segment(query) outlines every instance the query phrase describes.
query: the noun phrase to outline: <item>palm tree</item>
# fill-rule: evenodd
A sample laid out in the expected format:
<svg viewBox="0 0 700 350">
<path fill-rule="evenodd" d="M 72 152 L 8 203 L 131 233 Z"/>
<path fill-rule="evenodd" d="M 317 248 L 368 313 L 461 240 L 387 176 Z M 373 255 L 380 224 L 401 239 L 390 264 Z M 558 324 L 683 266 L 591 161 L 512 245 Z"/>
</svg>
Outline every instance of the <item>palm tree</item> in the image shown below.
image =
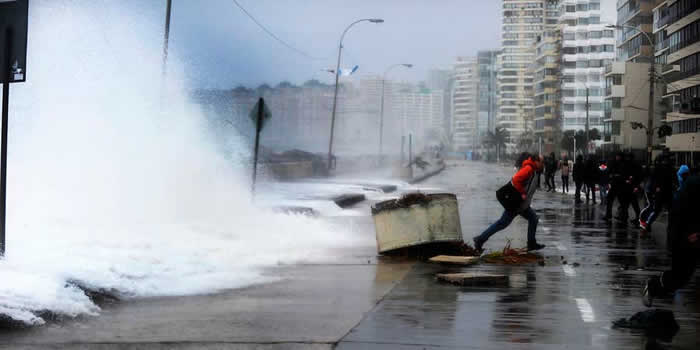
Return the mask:
<svg viewBox="0 0 700 350">
<path fill-rule="evenodd" d="M 500 162 L 500 158 L 502 151 L 505 147 L 507 139 L 509 134 L 507 130 L 503 127 L 496 127 L 493 133 L 489 131 L 484 141 L 484 145 L 496 148 L 497 156 L 497 161 Z"/>
</svg>

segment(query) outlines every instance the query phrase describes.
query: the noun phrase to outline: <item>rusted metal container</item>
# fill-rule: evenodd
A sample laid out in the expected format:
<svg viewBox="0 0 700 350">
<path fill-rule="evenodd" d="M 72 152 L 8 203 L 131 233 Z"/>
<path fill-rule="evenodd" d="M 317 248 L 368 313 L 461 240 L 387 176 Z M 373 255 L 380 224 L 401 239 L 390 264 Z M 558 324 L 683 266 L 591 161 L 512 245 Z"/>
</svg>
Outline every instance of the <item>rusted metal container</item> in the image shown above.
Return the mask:
<svg viewBox="0 0 700 350">
<path fill-rule="evenodd" d="M 377 244 L 379 253 L 387 253 L 404 248 L 415 247 L 423 245 L 441 243 L 451 244 L 463 242 L 457 199 L 454 194 L 408 194 L 401 198 L 377 203 L 371 208 L 375 226 Z"/>
</svg>

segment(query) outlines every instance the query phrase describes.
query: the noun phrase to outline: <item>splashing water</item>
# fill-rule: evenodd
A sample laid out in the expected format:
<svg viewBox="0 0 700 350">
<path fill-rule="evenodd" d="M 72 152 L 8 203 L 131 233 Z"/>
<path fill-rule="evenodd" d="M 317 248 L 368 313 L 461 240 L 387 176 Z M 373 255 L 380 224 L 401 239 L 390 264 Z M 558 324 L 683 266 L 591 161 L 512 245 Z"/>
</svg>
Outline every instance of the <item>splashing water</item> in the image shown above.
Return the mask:
<svg viewBox="0 0 700 350">
<path fill-rule="evenodd" d="M 57 1 L 31 1 L 28 82 L 12 86 L 8 180 L 8 252 L 0 264 L 0 315 L 28 324 L 42 324 L 41 311 L 64 315 L 98 314 L 99 309 L 71 280 L 89 288 L 108 290 L 127 297 L 179 295 L 209 292 L 267 281 L 261 269 L 282 262 L 293 262 L 324 254 L 333 248 L 356 244 L 358 239 L 306 217 L 274 214 L 252 208 L 240 155 L 232 161 L 217 151 L 200 111 L 185 98 L 176 62 L 170 61 L 166 94 L 161 88 L 160 42 L 162 10 L 143 8 L 147 2 Z M 240 143 L 234 154 L 245 154 Z"/>
</svg>

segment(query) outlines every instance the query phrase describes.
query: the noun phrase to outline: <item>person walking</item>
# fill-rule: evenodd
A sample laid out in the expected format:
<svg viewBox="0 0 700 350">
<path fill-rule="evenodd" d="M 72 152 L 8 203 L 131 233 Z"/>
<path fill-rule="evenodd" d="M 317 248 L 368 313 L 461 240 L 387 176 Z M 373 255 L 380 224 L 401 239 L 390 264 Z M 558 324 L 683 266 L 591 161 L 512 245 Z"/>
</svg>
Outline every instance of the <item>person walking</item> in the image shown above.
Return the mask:
<svg viewBox="0 0 700 350">
<path fill-rule="evenodd" d="M 660 275 L 648 279 L 642 291 L 642 299 L 645 306 L 651 307 L 654 298 L 661 298 L 670 296 L 679 289 L 686 285 L 694 273 L 700 254 L 700 221 L 695 216 L 700 205 L 700 177 L 692 176 L 683 181 L 677 194 L 673 201 L 669 222 L 670 233 L 673 237 L 673 250 L 671 268 Z"/>
<path fill-rule="evenodd" d="M 623 174 L 623 161 L 621 153 L 617 153 L 613 161 L 608 162 L 609 179 L 610 183 L 606 198 L 606 213 L 603 219 L 610 222 L 612 219 L 612 208 L 616 198 L 618 202 L 622 202 L 622 189 L 625 183 L 625 180 Z"/>
<path fill-rule="evenodd" d="M 651 231 L 651 226 L 660 213 L 663 211 L 664 207 L 669 208 L 672 201 L 673 193 L 673 181 L 675 175 L 667 157 L 663 156 L 658 156 L 655 167 L 645 186 L 645 195 L 647 204 L 640 214 L 640 218 L 638 223 L 640 228 L 645 231 Z"/>
<path fill-rule="evenodd" d="M 622 188 L 622 192 L 620 211 L 618 219 L 622 221 L 627 221 L 629 206 L 631 205 L 635 214 L 635 218 L 629 221 L 634 225 L 638 225 L 641 211 L 639 205 L 638 194 L 640 191 L 640 185 L 643 179 L 643 170 L 640 164 L 635 159 L 633 153 L 626 153 L 623 169 L 623 174 L 625 181 Z"/>
<path fill-rule="evenodd" d="M 581 198 L 580 200 L 581 189 L 584 183 L 585 175 L 585 164 L 583 160 L 583 155 L 578 155 L 574 164 L 573 169 L 573 179 L 575 183 L 575 203 L 577 204 L 582 203 Z"/>
<path fill-rule="evenodd" d="M 565 156 L 560 162 L 559 166 L 562 182 L 562 193 L 568 193 L 569 176 L 570 172 L 570 167 L 568 159 Z"/>
<path fill-rule="evenodd" d="M 598 183 L 600 194 L 600 201 L 601 205 L 606 204 L 608 187 L 609 187 L 610 177 L 607 165 L 605 161 L 601 161 L 597 171 L 599 171 L 598 176 Z"/>
<path fill-rule="evenodd" d="M 473 238 L 474 244 L 474 248 L 478 251 L 482 251 L 484 243 L 493 235 L 509 226 L 515 217 L 519 215 L 528 220 L 527 247 L 527 251 L 540 250 L 546 246 L 538 243 L 535 236 L 539 218 L 531 207 L 531 200 L 536 190 L 537 176 L 537 170 L 543 168 L 543 160 L 542 156 L 523 153 L 520 159 L 524 159 L 515 175 L 511 179 L 510 183 L 521 196 L 522 202 L 517 209 L 513 210 L 505 209 L 501 217 L 495 222 L 479 235 Z"/>
<path fill-rule="evenodd" d="M 586 203 L 589 204 L 589 195 L 591 195 L 593 204 L 596 204 L 595 187 L 598 182 L 598 173 L 599 175 L 598 163 L 594 155 L 589 155 L 588 158 L 584 164 L 584 182 L 586 186 Z"/>
<path fill-rule="evenodd" d="M 555 175 L 557 168 L 557 162 L 553 151 L 545 161 L 545 182 L 548 187 L 547 192 L 556 192 Z"/>
</svg>

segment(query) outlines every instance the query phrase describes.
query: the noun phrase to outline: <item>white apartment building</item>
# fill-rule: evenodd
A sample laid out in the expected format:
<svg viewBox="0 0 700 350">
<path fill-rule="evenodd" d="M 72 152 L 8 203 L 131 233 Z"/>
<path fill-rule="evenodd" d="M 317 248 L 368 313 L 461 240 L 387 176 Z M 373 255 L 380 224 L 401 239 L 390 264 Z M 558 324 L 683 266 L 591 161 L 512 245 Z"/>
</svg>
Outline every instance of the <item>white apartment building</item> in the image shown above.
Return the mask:
<svg viewBox="0 0 700 350">
<path fill-rule="evenodd" d="M 444 95 L 443 90 L 433 90 L 425 88 L 402 88 L 395 92 L 393 98 L 393 109 L 401 123 L 401 127 L 404 135 L 412 134 L 416 147 L 421 147 L 431 142 L 438 142 L 440 137 L 443 124 L 444 110 Z"/>
<path fill-rule="evenodd" d="M 601 13 L 600 8 L 600 0 L 561 0 L 559 4 L 560 15 L 559 20 L 561 31 L 561 96 L 562 130 L 581 130 L 585 129 L 587 121 L 590 129 L 596 128 L 603 131 L 605 87 L 605 67 L 615 59 L 615 37 L 614 29 L 606 28 L 606 24 L 600 22 Z"/>
<path fill-rule="evenodd" d="M 502 16 L 503 20 L 502 29 L 501 55 L 499 57 L 498 88 L 498 100 L 499 108 L 496 126 L 505 128 L 509 133 L 509 144 L 512 146 L 518 138 L 525 130 L 525 116 L 533 115 L 533 75 L 530 66 L 534 60 L 534 49 L 532 43 L 545 27 L 545 6 L 546 0 L 503 0 Z"/>
<path fill-rule="evenodd" d="M 452 132 L 452 141 L 453 149 L 459 152 L 472 151 L 478 148 L 477 142 L 478 136 L 477 122 L 478 116 L 478 85 L 479 81 L 478 64 L 475 57 L 457 57 L 454 67 L 454 87 L 452 91 L 452 120 L 450 129 Z"/>
</svg>

